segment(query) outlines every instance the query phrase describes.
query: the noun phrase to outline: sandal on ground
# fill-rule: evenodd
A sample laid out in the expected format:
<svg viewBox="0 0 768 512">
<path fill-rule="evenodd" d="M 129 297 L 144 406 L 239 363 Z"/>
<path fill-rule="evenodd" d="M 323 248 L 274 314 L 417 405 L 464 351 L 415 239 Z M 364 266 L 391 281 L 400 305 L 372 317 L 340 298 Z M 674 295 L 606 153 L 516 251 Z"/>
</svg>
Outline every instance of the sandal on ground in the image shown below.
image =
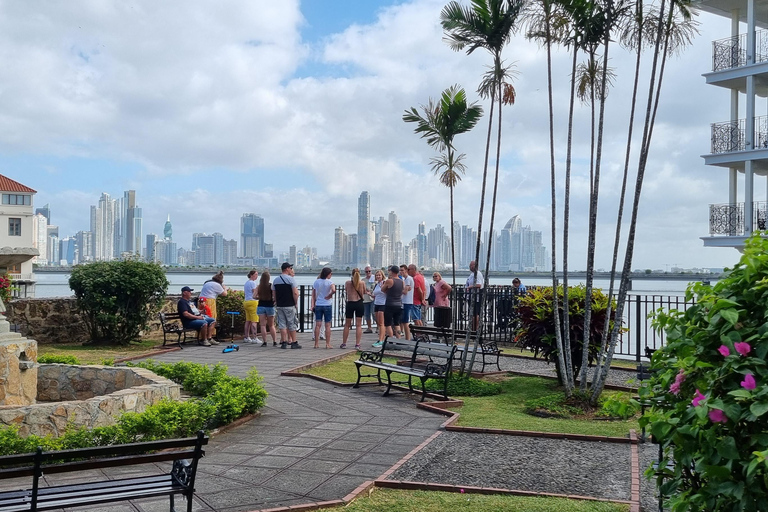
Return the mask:
<svg viewBox="0 0 768 512">
<path fill-rule="evenodd" d="M 327 343 L 325 348 L 328 349 L 332 349 L 333 347 L 332 345 L 328 344 Z"/>
</svg>

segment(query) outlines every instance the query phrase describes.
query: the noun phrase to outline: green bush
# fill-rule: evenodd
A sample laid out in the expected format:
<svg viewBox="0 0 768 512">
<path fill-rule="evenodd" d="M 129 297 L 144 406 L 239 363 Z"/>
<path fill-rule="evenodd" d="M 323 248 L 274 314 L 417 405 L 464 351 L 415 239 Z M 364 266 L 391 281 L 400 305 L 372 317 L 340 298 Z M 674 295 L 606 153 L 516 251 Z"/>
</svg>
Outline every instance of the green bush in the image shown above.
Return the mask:
<svg viewBox="0 0 768 512">
<path fill-rule="evenodd" d="M 0 427 L 0 455 L 33 452 L 39 445 L 45 450 L 60 450 L 194 436 L 197 431 L 211 429 L 228 423 L 246 414 L 255 412 L 265 404 L 267 393 L 261 385 L 262 379 L 253 368 L 245 379 L 226 375 L 227 367 L 222 365 L 208 366 L 195 363 L 183 362 L 174 364 L 156 363 L 151 360 L 135 365 L 149 369 L 178 383 L 194 397 L 185 401 L 164 400 L 147 408 L 143 413 L 124 413 L 113 426 L 91 428 L 69 428 L 60 438 L 34 436 L 20 437 L 17 427 Z"/>
<path fill-rule="evenodd" d="M 241 290 L 235 290 L 229 289 L 226 296 L 220 296 L 216 299 L 217 311 L 217 330 L 221 337 L 231 336 L 233 329 L 235 333 L 243 333 L 245 322 L 244 299 L 244 292 Z M 234 327 L 232 327 L 232 316 L 227 314 L 228 311 L 236 312 L 240 315 L 234 315 Z"/>
<path fill-rule="evenodd" d="M 541 356 L 549 362 L 556 362 L 558 354 L 556 343 L 552 287 L 541 287 L 529 290 L 525 296 L 521 297 L 517 309 L 521 326 L 519 332 L 518 340 L 522 346 L 533 351 L 535 357 Z M 581 367 L 583 350 L 584 328 L 584 308 L 586 297 L 586 290 L 584 285 L 569 288 L 569 325 L 571 345 L 571 357 L 574 376 L 578 377 Z M 594 362 L 599 352 L 609 298 L 598 289 L 593 289 L 589 352 L 588 359 L 590 363 Z M 563 315 L 563 288 L 559 286 L 558 291 L 561 326 Z M 558 366 L 557 373 L 559 383 L 563 385 L 563 379 Z M 612 316 L 611 326 L 615 318 L 615 301 L 611 312 Z"/>
<path fill-rule="evenodd" d="M 601 409 L 597 415 L 609 418 L 619 418 L 625 420 L 632 418 L 640 412 L 640 403 L 623 393 L 611 393 L 601 398 Z"/>
<path fill-rule="evenodd" d="M 160 265 L 133 260 L 95 262 L 74 266 L 69 281 L 70 288 L 74 291 L 79 309 L 93 341 L 120 344 L 126 344 L 139 338 L 140 332 L 148 327 L 149 320 L 158 312 L 163 303 L 168 284 L 164 271 Z"/>
<path fill-rule="evenodd" d="M 755 236 L 748 240 L 741 260 L 713 287 L 699 283 L 691 284 L 686 293 L 686 301 L 696 302 L 685 311 L 656 312 L 654 326 L 667 332 L 667 345 L 653 354 L 652 362 L 653 376 L 640 391 L 641 397 L 659 402 L 641 421 L 641 425 L 649 425 L 655 440 L 661 443 L 665 454 L 660 466 L 664 468 L 671 459 L 675 468 L 665 471 L 664 481 L 660 481 L 662 495 L 671 496 L 669 506 L 674 510 L 727 510 L 768 511 L 768 346 L 768 240 Z"/>
<path fill-rule="evenodd" d="M 501 391 L 501 385 L 470 377 L 464 377 L 452 376 L 448 381 L 448 395 L 456 397 L 459 396 L 469 396 L 476 397 L 498 395 Z M 442 393 L 444 384 L 443 380 L 429 379 L 426 383 L 426 389 L 429 391 Z"/>
<path fill-rule="evenodd" d="M 41 364 L 59 364 L 78 365 L 82 364 L 77 357 L 70 355 L 58 355 L 51 354 L 47 355 L 40 355 L 37 360 Z"/>
<path fill-rule="evenodd" d="M 544 414 L 550 416 L 567 418 L 573 416 L 586 414 L 583 404 L 588 403 L 589 396 L 579 396 L 580 392 L 575 392 L 574 399 L 569 401 L 566 397 L 564 392 L 560 392 L 538 398 L 527 400 L 525 403 L 525 412 L 532 415 L 540 416 Z"/>
</svg>

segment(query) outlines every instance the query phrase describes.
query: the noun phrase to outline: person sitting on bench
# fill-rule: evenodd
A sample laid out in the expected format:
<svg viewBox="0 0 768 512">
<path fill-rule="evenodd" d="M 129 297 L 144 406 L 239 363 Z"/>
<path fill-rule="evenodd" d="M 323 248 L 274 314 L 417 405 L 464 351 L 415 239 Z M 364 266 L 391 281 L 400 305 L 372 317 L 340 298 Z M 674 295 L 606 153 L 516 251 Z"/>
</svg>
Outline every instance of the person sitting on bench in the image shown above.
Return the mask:
<svg viewBox="0 0 768 512">
<path fill-rule="evenodd" d="M 177 308 L 182 324 L 186 328 L 192 328 L 198 330 L 199 333 L 198 344 L 205 346 L 210 346 L 219 343 L 210 339 L 210 334 L 215 326 L 216 320 L 201 313 L 191 299 L 193 289 L 187 286 L 181 288 L 182 297 L 177 304 Z"/>
</svg>

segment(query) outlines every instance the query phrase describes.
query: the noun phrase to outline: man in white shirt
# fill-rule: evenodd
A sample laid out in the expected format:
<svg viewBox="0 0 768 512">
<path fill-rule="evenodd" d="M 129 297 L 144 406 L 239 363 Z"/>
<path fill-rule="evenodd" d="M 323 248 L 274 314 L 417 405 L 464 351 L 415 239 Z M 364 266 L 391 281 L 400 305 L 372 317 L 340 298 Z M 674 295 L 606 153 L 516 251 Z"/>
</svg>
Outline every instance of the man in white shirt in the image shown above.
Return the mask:
<svg viewBox="0 0 768 512">
<path fill-rule="evenodd" d="M 402 299 L 403 311 L 401 323 L 401 329 L 405 334 L 405 340 L 411 340 L 410 333 L 409 323 L 413 316 L 414 300 L 414 279 L 408 274 L 407 265 L 400 265 L 400 273 L 403 277 L 403 294 Z"/>
<path fill-rule="evenodd" d="M 363 332 L 366 334 L 372 333 L 372 317 L 374 304 L 373 301 L 372 291 L 375 284 L 375 277 L 370 266 L 365 266 L 365 275 L 362 279 L 366 287 L 366 293 L 363 298 L 364 306 L 364 318 L 367 324 L 367 329 Z"/>
<path fill-rule="evenodd" d="M 465 288 L 467 292 L 467 298 L 469 302 L 470 311 L 473 311 L 473 317 L 472 330 L 477 330 L 479 325 L 481 301 L 481 290 L 484 284 L 483 274 L 478 269 L 476 279 L 475 277 L 475 272 L 477 265 L 475 261 L 471 261 L 469 267 L 471 272 L 468 278 L 467 277 Z"/>
</svg>

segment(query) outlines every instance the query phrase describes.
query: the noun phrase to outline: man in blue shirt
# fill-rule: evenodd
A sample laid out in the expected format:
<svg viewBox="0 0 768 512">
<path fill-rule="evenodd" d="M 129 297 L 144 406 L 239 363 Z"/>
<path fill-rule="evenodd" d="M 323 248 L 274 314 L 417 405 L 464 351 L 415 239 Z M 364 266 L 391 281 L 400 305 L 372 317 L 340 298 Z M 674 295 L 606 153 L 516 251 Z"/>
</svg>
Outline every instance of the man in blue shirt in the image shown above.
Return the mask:
<svg viewBox="0 0 768 512">
<path fill-rule="evenodd" d="M 177 310 L 184 328 L 192 328 L 197 330 L 199 334 L 198 339 L 198 344 L 205 346 L 213 346 L 209 338 L 213 328 L 215 328 L 216 320 L 201 313 L 191 300 L 193 289 L 187 286 L 181 288 L 182 297 L 177 304 Z"/>
</svg>

